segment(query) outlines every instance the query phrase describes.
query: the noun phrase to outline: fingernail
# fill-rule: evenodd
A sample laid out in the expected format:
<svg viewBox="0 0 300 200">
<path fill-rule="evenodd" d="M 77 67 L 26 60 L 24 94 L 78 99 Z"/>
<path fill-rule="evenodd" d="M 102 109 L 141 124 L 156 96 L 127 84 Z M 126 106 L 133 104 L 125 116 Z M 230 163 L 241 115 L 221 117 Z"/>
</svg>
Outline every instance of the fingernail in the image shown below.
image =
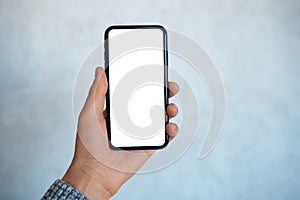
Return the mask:
<svg viewBox="0 0 300 200">
<path fill-rule="evenodd" d="M 171 128 L 170 126 L 172 132 L 176 131 L 176 126 L 173 124 L 171 124 Z"/>
<path fill-rule="evenodd" d="M 96 67 L 94 76 L 95 76 L 96 79 L 98 73 L 96 72 L 98 71 L 97 68 L 99 67 Z"/>
</svg>

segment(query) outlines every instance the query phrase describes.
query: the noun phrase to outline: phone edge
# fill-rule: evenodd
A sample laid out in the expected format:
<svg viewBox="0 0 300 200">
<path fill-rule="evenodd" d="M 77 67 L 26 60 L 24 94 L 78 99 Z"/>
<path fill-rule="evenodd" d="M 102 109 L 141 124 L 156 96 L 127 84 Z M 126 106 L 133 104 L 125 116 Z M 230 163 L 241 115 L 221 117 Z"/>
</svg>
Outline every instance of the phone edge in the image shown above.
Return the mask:
<svg viewBox="0 0 300 200">
<path fill-rule="evenodd" d="M 169 122 L 169 117 L 167 113 L 167 107 L 169 103 L 168 86 L 168 39 L 167 30 L 161 25 L 112 25 L 108 27 L 107 27 L 104 33 L 104 68 L 108 82 L 108 86 L 106 96 L 106 120 L 107 132 L 109 147 L 114 150 L 157 150 L 165 148 L 168 145 L 169 141 L 169 136 L 166 129 L 166 126 Z M 157 28 L 163 31 L 164 49 L 164 83 L 165 113 L 165 143 L 159 146 L 138 146 L 122 147 L 118 147 L 114 146 L 111 142 L 111 135 L 110 112 L 110 102 L 109 79 L 109 57 L 108 50 L 109 46 L 108 41 L 108 35 L 111 30 L 116 29 L 122 29 L 126 28 L 128 29 L 147 28 Z"/>
</svg>

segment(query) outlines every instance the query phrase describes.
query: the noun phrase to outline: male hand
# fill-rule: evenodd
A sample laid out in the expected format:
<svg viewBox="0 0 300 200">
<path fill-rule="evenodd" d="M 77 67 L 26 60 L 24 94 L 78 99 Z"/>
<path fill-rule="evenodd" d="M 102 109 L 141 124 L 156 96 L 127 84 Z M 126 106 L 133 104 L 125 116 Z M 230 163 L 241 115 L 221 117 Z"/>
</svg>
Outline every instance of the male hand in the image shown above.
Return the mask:
<svg viewBox="0 0 300 200">
<path fill-rule="evenodd" d="M 98 199 L 108 199 L 116 193 L 119 189 L 150 157 L 156 150 L 117 151 L 109 149 L 108 142 L 104 107 L 106 91 L 108 86 L 106 76 L 104 70 L 97 66 L 95 73 L 95 78 L 84 106 L 79 117 L 74 158 L 70 166 L 63 178 L 63 180 L 77 188 L 91 200 Z M 173 123 L 167 123 L 166 130 L 171 141 L 175 137 L 178 131 L 178 126 Z M 179 90 L 179 86 L 175 83 L 169 82 L 168 86 L 169 90 L 169 98 L 173 97 Z M 169 104 L 167 107 L 167 112 L 170 119 L 177 115 L 178 110 L 175 104 Z"/>
</svg>

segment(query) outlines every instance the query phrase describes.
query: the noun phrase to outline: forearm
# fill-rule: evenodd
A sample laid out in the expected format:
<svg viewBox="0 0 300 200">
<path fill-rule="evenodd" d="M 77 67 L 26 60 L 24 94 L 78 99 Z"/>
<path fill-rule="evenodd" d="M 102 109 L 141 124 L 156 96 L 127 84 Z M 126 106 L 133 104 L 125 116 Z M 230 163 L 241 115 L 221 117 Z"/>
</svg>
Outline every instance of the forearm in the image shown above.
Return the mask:
<svg viewBox="0 0 300 200">
<path fill-rule="evenodd" d="M 112 195 L 109 194 L 104 188 L 101 184 L 101 180 L 96 180 L 87 172 L 81 169 L 75 165 L 71 165 L 67 172 L 66 173 L 62 179 L 75 187 L 91 200 L 108 200 Z"/>
<path fill-rule="evenodd" d="M 62 199 L 69 200 L 73 199 L 88 200 L 88 199 L 93 200 L 107 200 L 112 196 L 104 190 L 102 186 L 93 179 L 86 174 L 81 170 L 76 168 L 76 167 L 71 165 L 70 167 L 64 176 L 63 179 L 59 179 L 54 182 L 42 198 L 42 200 L 50 200 L 54 199 L 58 200 Z"/>
</svg>

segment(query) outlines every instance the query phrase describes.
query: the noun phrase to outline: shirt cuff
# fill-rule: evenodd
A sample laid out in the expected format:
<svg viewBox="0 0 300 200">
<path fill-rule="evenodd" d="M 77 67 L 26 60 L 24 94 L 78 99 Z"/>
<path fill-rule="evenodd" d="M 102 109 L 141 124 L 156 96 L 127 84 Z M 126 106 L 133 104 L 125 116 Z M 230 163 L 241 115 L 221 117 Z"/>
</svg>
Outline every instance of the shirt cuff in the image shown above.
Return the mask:
<svg viewBox="0 0 300 200">
<path fill-rule="evenodd" d="M 44 195 L 42 198 L 42 200 L 88 200 L 88 198 L 83 195 L 80 191 L 71 185 L 60 179 L 58 179 L 52 184 L 48 190 Z"/>
</svg>

